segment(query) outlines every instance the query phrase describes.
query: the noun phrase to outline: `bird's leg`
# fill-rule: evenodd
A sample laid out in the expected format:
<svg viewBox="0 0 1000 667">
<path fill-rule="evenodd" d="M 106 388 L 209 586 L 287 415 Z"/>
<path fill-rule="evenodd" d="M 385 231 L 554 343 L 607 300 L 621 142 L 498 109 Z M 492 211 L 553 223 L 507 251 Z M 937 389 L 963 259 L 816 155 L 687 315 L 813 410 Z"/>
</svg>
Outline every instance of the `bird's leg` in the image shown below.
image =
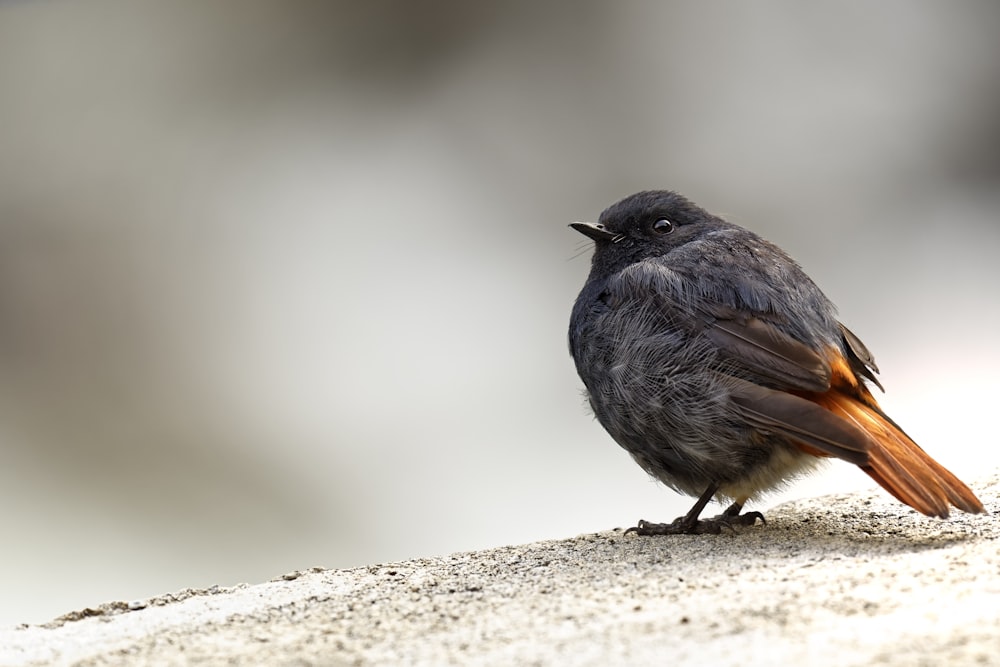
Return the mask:
<svg viewBox="0 0 1000 667">
<path fill-rule="evenodd" d="M 684 516 L 676 519 L 670 523 L 652 523 L 641 519 L 637 525 L 626 530 L 625 534 L 632 532 L 641 535 L 694 534 L 704 532 L 698 529 L 701 523 L 698 518 L 705 507 L 713 498 L 719 487 L 718 483 L 712 483 L 700 497 L 690 511 Z M 713 532 L 719 532 L 718 528 Z"/>
<path fill-rule="evenodd" d="M 763 515 L 759 512 L 749 512 L 741 515 L 742 502 L 735 502 L 726 509 L 722 514 L 710 519 L 698 520 L 699 515 L 713 498 L 719 487 L 719 483 L 713 483 L 699 498 L 693 507 L 686 515 L 666 524 L 652 523 L 640 519 L 637 526 L 626 529 L 625 534 L 634 532 L 638 535 L 712 534 L 719 534 L 724 526 L 731 529 L 735 526 L 754 525 L 758 519 L 764 521 Z"/>
</svg>

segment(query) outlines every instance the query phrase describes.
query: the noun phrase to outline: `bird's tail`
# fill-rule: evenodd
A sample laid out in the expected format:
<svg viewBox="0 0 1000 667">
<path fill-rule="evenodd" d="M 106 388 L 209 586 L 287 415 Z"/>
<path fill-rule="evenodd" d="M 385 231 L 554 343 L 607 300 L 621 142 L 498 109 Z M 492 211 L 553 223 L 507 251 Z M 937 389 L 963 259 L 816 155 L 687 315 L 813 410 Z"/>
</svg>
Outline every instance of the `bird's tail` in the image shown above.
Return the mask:
<svg viewBox="0 0 1000 667">
<path fill-rule="evenodd" d="M 879 409 L 873 398 L 866 396 L 870 404 L 863 403 L 851 396 L 832 390 L 818 397 L 823 406 L 857 426 L 869 435 L 873 443 L 868 452 L 868 464 L 859 466 L 880 485 L 899 500 L 926 515 L 947 518 L 950 505 L 969 513 L 980 513 L 985 511 L 981 502 L 965 484 L 926 453 L 897 425 Z"/>
</svg>

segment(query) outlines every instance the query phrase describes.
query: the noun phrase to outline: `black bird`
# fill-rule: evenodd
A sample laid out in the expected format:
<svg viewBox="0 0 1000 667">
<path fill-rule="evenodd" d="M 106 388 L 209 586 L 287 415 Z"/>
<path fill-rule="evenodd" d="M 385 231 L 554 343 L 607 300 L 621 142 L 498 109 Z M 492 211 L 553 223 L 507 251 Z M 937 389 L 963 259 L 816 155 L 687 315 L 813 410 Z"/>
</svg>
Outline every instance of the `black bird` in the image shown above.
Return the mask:
<svg viewBox="0 0 1000 667">
<path fill-rule="evenodd" d="M 974 514 L 985 510 L 968 486 L 931 458 L 881 410 L 866 384 L 879 386 L 875 361 L 860 339 L 837 320 L 835 307 L 794 260 L 773 244 L 740 227 L 713 216 L 674 191 L 648 191 L 628 197 L 603 211 L 597 223 L 573 223 L 571 227 L 595 241 L 591 272 L 573 308 L 569 331 L 570 350 L 597 420 L 646 472 L 679 492 L 700 497 L 689 514 L 664 525 L 642 521 L 629 531 L 641 534 L 716 533 L 724 526 L 747 525 L 764 518 L 759 512 L 740 513 L 748 501 L 814 468 L 826 456 L 854 463 L 900 501 L 929 516 L 948 517 L 950 505 Z M 714 497 L 733 503 L 717 518 L 699 521 L 699 514 Z"/>
</svg>

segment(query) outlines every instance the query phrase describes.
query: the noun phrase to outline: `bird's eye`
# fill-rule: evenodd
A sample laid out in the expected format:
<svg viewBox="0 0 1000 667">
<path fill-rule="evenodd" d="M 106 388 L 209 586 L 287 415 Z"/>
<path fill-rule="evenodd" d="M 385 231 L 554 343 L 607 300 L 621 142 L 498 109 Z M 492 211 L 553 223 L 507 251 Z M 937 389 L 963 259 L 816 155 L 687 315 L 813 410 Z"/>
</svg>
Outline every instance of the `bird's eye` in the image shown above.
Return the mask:
<svg viewBox="0 0 1000 667">
<path fill-rule="evenodd" d="M 674 229 L 674 224 L 668 219 L 664 218 L 660 218 L 653 223 L 652 230 L 659 235 L 663 235 L 671 233 Z"/>
</svg>

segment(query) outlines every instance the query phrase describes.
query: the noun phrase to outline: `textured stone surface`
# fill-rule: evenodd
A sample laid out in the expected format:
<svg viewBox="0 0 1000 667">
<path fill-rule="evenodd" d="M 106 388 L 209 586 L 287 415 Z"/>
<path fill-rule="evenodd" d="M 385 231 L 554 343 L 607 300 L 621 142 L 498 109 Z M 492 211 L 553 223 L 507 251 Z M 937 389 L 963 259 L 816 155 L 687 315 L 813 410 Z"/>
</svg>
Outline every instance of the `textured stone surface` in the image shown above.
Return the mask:
<svg viewBox="0 0 1000 667">
<path fill-rule="evenodd" d="M 46 625 L 0 630 L 0 664 L 53 664 L 115 665 L 244 662 L 271 664 L 477 664 L 602 665 L 606 664 L 739 665 L 773 664 L 846 665 L 996 664 L 1000 639 L 999 475 L 972 482 L 990 514 L 975 516 L 956 514 L 949 521 L 928 520 L 881 494 L 824 497 L 782 505 L 768 512 L 768 524 L 721 535 L 643 538 L 610 531 L 561 540 L 346 570 L 316 570 L 294 573 L 264 584 L 182 592 L 150 600 L 114 603 L 69 614 Z"/>
</svg>

